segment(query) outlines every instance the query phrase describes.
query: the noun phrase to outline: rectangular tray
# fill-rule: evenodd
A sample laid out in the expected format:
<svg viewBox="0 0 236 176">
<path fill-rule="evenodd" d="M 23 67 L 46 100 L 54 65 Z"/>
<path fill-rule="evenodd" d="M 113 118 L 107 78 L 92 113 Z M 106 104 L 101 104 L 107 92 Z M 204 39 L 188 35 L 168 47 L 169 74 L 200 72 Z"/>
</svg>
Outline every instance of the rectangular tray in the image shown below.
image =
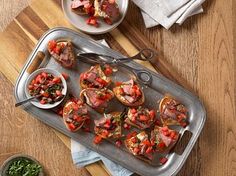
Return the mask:
<svg viewBox="0 0 236 176">
<path fill-rule="evenodd" d="M 102 144 L 98 145 L 93 144 L 94 134 L 84 132 L 81 130 L 75 133 L 68 131 L 60 117 L 51 110 L 42 110 L 35 107 L 30 103 L 23 105 L 23 109 L 46 124 L 63 133 L 69 137 L 79 142 L 89 148 L 97 152 L 132 171 L 141 175 L 150 176 L 158 175 L 159 176 L 165 176 L 176 175 L 185 162 L 195 143 L 204 125 L 206 117 L 205 109 L 197 97 L 182 87 L 174 83 L 163 76 L 147 69 L 153 75 L 153 80 L 150 87 L 144 86 L 142 87 L 145 93 L 146 100 L 145 102 L 145 106 L 156 110 L 158 106 L 158 101 L 167 93 L 174 97 L 185 105 L 188 110 L 189 119 L 189 124 L 186 128 L 174 127 L 177 130 L 182 134 L 186 131 L 190 131 L 192 136 L 181 155 L 173 152 L 167 155 L 168 161 L 165 165 L 161 166 L 154 162 L 155 163 L 150 164 L 138 159 L 130 154 L 129 155 L 124 147 L 120 149 L 115 146 L 112 141 L 104 141 Z M 54 28 L 46 32 L 41 38 L 33 51 L 27 60 L 17 80 L 15 87 L 15 97 L 17 102 L 26 98 L 24 91 L 25 82 L 29 74 L 26 70 L 27 70 L 34 59 L 38 51 L 43 51 L 46 55 L 46 60 L 39 66 L 42 67 L 52 68 L 61 72 L 65 72 L 70 75 L 68 86 L 69 89 L 72 94 L 78 97 L 79 95 L 80 89 L 78 85 L 78 81 L 80 73 L 88 69 L 91 66 L 78 60 L 76 69 L 72 70 L 64 69 L 50 57 L 47 51 L 47 44 L 49 40 L 54 40 L 63 38 L 71 40 L 76 47 L 76 52 L 78 49 L 87 52 L 92 52 L 110 55 L 116 58 L 125 57 L 121 54 L 109 48 L 70 29 L 60 27 L 58 28 Z M 113 81 L 125 81 L 131 78 L 127 71 L 119 68 L 119 70 L 112 78 Z M 116 99 L 113 99 L 108 111 L 116 110 L 121 110 L 125 107 L 119 103 Z M 126 65 L 136 68 L 146 68 L 139 64 L 133 61 L 132 61 Z M 90 115 L 94 120 L 102 115 L 90 109 Z"/>
</svg>

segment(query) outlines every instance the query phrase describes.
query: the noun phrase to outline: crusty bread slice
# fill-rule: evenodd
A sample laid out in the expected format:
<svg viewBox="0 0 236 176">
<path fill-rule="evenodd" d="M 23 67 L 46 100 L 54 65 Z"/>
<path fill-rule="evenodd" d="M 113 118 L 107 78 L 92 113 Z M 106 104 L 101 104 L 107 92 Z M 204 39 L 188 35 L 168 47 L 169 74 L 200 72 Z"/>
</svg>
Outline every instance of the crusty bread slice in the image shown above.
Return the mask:
<svg viewBox="0 0 236 176">
<path fill-rule="evenodd" d="M 119 131 L 120 129 L 119 134 L 121 135 L 116 135 L 112 134 L 112 135 L 107 137 L 100 134 L 100 132 L 101 128 L 95 126 L 94 129 L 95 134 L 102 137 L 103 138 L 110 138 L 111 137 L 115 139 L 118 138 L 120 138 L 122 134 L 121 121 L 119 125 L 120 128 Z M 122 112 L 112 112 L 108 114 L 111 114 L 112 116 L 116 116 L 114 117 L 121 115 Z"/>
<path fill-rule="evenodd" d="M 105 90 L 103 89 L 89 88 L 85 89 L 83 89 L 80 93 L 80 97 L 81 101 L 85 103 L 95 110 L 100 113 L 103 113 L 104 112 L 106 107 L 94 107 L 91 102 L 90 102 L 88 97 L 86 97 L 86 92 L 89 91 Z M 112 95 L 112 99 L 114 97 L 114 93 L 110 90 L 109 89 L 105 89 L 107 91 Z"/>
<path fill-rule="evenodd" d="M 115 88 L 114 86 L 113 91 L 117 99 L 123 104 L 127 106 L 134 107 L 139 106 L 143 104 L 145 100 L 144 92 L 143 92 L 141 88 L 140 90 L 142 94 L 142 97 L 137 101 L 133 103 L 128 102 L 121 94 L 120 96 L 119 90 L 119 86 L 116 87 Z"/>
</svg>

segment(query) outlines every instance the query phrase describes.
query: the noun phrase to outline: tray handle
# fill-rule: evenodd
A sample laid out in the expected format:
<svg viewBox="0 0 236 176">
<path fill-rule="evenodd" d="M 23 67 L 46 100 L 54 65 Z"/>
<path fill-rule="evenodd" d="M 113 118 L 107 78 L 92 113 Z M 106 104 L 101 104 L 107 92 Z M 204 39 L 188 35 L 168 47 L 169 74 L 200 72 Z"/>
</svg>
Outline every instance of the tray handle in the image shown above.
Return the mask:
<svg viewBox="0 0 236 176">
<path fill-rule="evenodd" d="M 182 136 L 181 134 L 181 137 L 177 143 L 174 149 L 174 152 L 178 154 L 178 155 L 182 155 L 182 154 L 187 146 L 193 134 L 189 131 L 187 130 L 185 131 L 184 132 Z"/>
<path fill-rule="evenodd" d="M 38 51 L 35 57 L 30 65 L 27 70 L 28 73 L 30 74 L 35 71 L 35 70 L 39 68 L 40 64 L 43 63 L 43 62 L 46 57 L 45 58 L 45 53 L 41 51 Z"/>
</svg>

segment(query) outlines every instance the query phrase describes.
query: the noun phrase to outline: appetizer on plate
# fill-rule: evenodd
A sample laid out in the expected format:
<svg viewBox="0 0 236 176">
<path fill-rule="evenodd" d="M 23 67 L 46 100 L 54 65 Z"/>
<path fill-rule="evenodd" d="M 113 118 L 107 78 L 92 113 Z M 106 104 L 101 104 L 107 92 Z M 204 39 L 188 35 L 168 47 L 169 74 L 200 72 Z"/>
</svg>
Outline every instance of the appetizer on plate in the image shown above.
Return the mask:
<svg viewBox="0 0 236 176">
<path fill-rule="evenodd" d="M 62 91 L 64 87 L 62 81 L 60 77 L 57 77 L 49 73 L 43 72 L 42 72 L 35 77 L 28 86 L 29 94 L 33 97 L 37 97 L 39 100 L 41 104 L 52 104 L 56 102 L 61 101 L 64 97 L 64 95 L 62 93 Z"/>
<path fill-rule="evenodd" d="M 126 82 L 118 83 L 117 82 L 115 89 L 114 87 L 113 91 L 118 100 L 123 104 L 127 106 L 133 106 L 131 107 L 139 106 L 143 104 L 145 100 L 144 94 L 142 90 L 136 82 L 132 79 Z"/>
<path fill-rule="evenodd" d="M 137 108 L 129 108 L 128 112 L 127 117 L 125 120 L 125 122 L 142 130 L 148 128 L 154 123 L 155 119 L 155 112 L 154 110 L 150 110 L 146 108 L 140 106 Z"/>
<path fill-rule="evenodd" d="M 82 89 L 91 88 L 100 88 L 98 89 L 104 88 L 109 86 L 111 82 L 111 78 L 108 76 L 112 74 L 112 68 L 108 65 L 96 65 L 94 66 L 93 66 L 87 71 L 83 73 L 81 73 L 80 78 L 80 85 Z"/>
<path fill-rule="evenodd" d="M 149 139 L 148 140 L 148 136 L 145 131 L 143 131 L 139 133 L 134 132 L 128 135 L 126 140 L 124 142 L 126 147 L 132 154 L 140 159 L 144 160 L 145 161 L 151 161 L 153 158 L 153 147 Z"/>
<path fill-rule="evenodd" d="M 154 130 L 151 133 L 151 137 L 150 139 L 151 143 L 155 145 L 156 151 L 163 153 L 166 153 L 170 151 L 174 146 L 178 140 L 179 136 L 179 133 L 177 131 L 169 129 L 167 126 L 162 127 L 158 126 L 155 126 Z"/>
<path fill-rule="evenodd" d="M 48 50 L 51 56 L 60 64 L 64 67 L 67 68 L 71 68 L 75 65 L 76 61 L 76 57 L 74 51 L 73 45 L 72 42 L 68 41 L 60 41 L 50 40 L 48 44 Z"/>
<path fill-rule="evenodd" d="M 63 108 L 63 119 L 66 126 L 70 131 L 74 132 L 79 130 L 83 125 L 86 120 L 89 119 L 88 111 L 86 105 L 81 101 L 80 100 L 74 101 L 70 100 L 72 101 L 68 101 Z"/>
<path fill-rule="evenodd" d="M 163 124 L 166 125 L 179 125 L 183 127 L 185 127 L 187 124 L 187 110 L 185 106 L 176 100 L 170 97 L 166 96 L 160 101 L 159 108 L 160 114 L 160 118 Z"/>
<path fill-rule="evenodd" d="M 105 109 L 108 105 L 108 103 L 114 96 L 113 92 L 111 90 L 104 88 L 105 89 L 88 88 L 81 91 L 80 96 L 81 100 L 97 111 L 101 113 L 103 113 Z"/>
<path fill-rule="evenodd" d="M 92 25 L 96 27 L 98 27 L 98 18 L 100 18 L 104 19 L 105 22 L 110 25 L 119 20 L 120 14 L 119 8 L 118 5 L 115 0 L 73 0 L 71 4 L 71 6 L 72 12 L 73 12 L 79 15 L 88 15 L 87 24 Z"/>
<path fill-rule="evenodd" d="M 113 112 L 109 114 L 105 114 L 103 115 L 105 116 L 98 120 L 94 120 L 95 125 L 94 130 L 96 135 L 101 136 L 101 137 L 106 139 L 107 138 L 120 138 L 122 134 L 121 131 L 121 112 Z"/>
</svg>

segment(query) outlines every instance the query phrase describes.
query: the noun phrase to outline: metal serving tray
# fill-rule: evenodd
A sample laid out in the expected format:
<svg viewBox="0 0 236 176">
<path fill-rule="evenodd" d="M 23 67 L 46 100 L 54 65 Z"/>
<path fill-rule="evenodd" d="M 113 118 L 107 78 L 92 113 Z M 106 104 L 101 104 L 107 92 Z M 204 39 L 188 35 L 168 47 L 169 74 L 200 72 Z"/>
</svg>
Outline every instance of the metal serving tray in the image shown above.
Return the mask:
<svg viewBox="0 0 236 176">
<path fill-rule="evenodd" d="M 182 134 L 186 131 L 190 131 L 192 136 L 181 155 L 173 152 L 167 155 L 168 162 L 162 166 L 161 166 L 154 162 L 150 164 L 138 159 L 131 154 L 130 155 L 124 147 L 119 148 L 114 145 L 114 141 L 104 141 L 101 145 L 96 145 L 93 143 L 94 133 L 83 132 L 82 129 L 75 133 L 68 131 L 65 126 L 61 117 L 60 117 L 54 112 L 50 110 L 44 110 L 36 108 L 30 103 L 23 105 L 23 109 L 48 125 L 70 137 L 91 149 L 120 164 L 128 169 L 141 175 L 152 176 L 156 175 L 161 176 L 165 176 L 176 175 L 185 162 L 195 143 L 204 125 L 206 117 L 205 109 L 197 97 L 182 87 L 174 83 L 163 76 L 149 70 L 153 77 L 152 83 L 150 87 L 142 86 L 146 98 L 145 105 L 147 107 L 157 109 L 158 107 L 158 101 L 167 93 L 171 95 L 184 104 L 188 108 L 189 124 L 186 128 L 174 127 L 177 130 Z M 88 69 L 91 65 L 82 62 L 78 60 L 76 69 L 72 70 L 63 68 L 50 57 L 47 51 L 47 45 L 48 41 L 54 39 L 54 40 L 63 38 L 71 40 L 76 47 L 76 53 L 78 49 L 87 52 L 95 52 L 110 55 L 116 58 L 125 56 L 109 48 L 70 29 L 60 27 L 52 29 L 45 33 L 41 38 L 33 51 L 27 60 L 17 80 L 15 87 L 15 97 L 17 102 L 26 98 L 24 90 L 25 81 L 29 75 L 27 71 L 34 59 L 38 51 L 43 51 L 46 55 L 46 60 L 39 66 L 41 67 L 54 68 L 60 72 L 64 72 L 70 75 L 70 78 L 68 82 L 68 90 L 75 96 L 79 96 L 80 89 L 78 83 L 80 73 Z M 118 69 L 120 70 L 112 77 L 113 81 L 128 81 L 133 74 L 128 74 L 127 70 Z M 107 112 L 123 110 L 124 106 L 122 105 L 114 98 Z M 103 116 L 93 110 L 89 109 L 91 118 L 95 119 Z M 136 68 L 146 68 L 133 61 L 127 64 Z"/>
</svg>

